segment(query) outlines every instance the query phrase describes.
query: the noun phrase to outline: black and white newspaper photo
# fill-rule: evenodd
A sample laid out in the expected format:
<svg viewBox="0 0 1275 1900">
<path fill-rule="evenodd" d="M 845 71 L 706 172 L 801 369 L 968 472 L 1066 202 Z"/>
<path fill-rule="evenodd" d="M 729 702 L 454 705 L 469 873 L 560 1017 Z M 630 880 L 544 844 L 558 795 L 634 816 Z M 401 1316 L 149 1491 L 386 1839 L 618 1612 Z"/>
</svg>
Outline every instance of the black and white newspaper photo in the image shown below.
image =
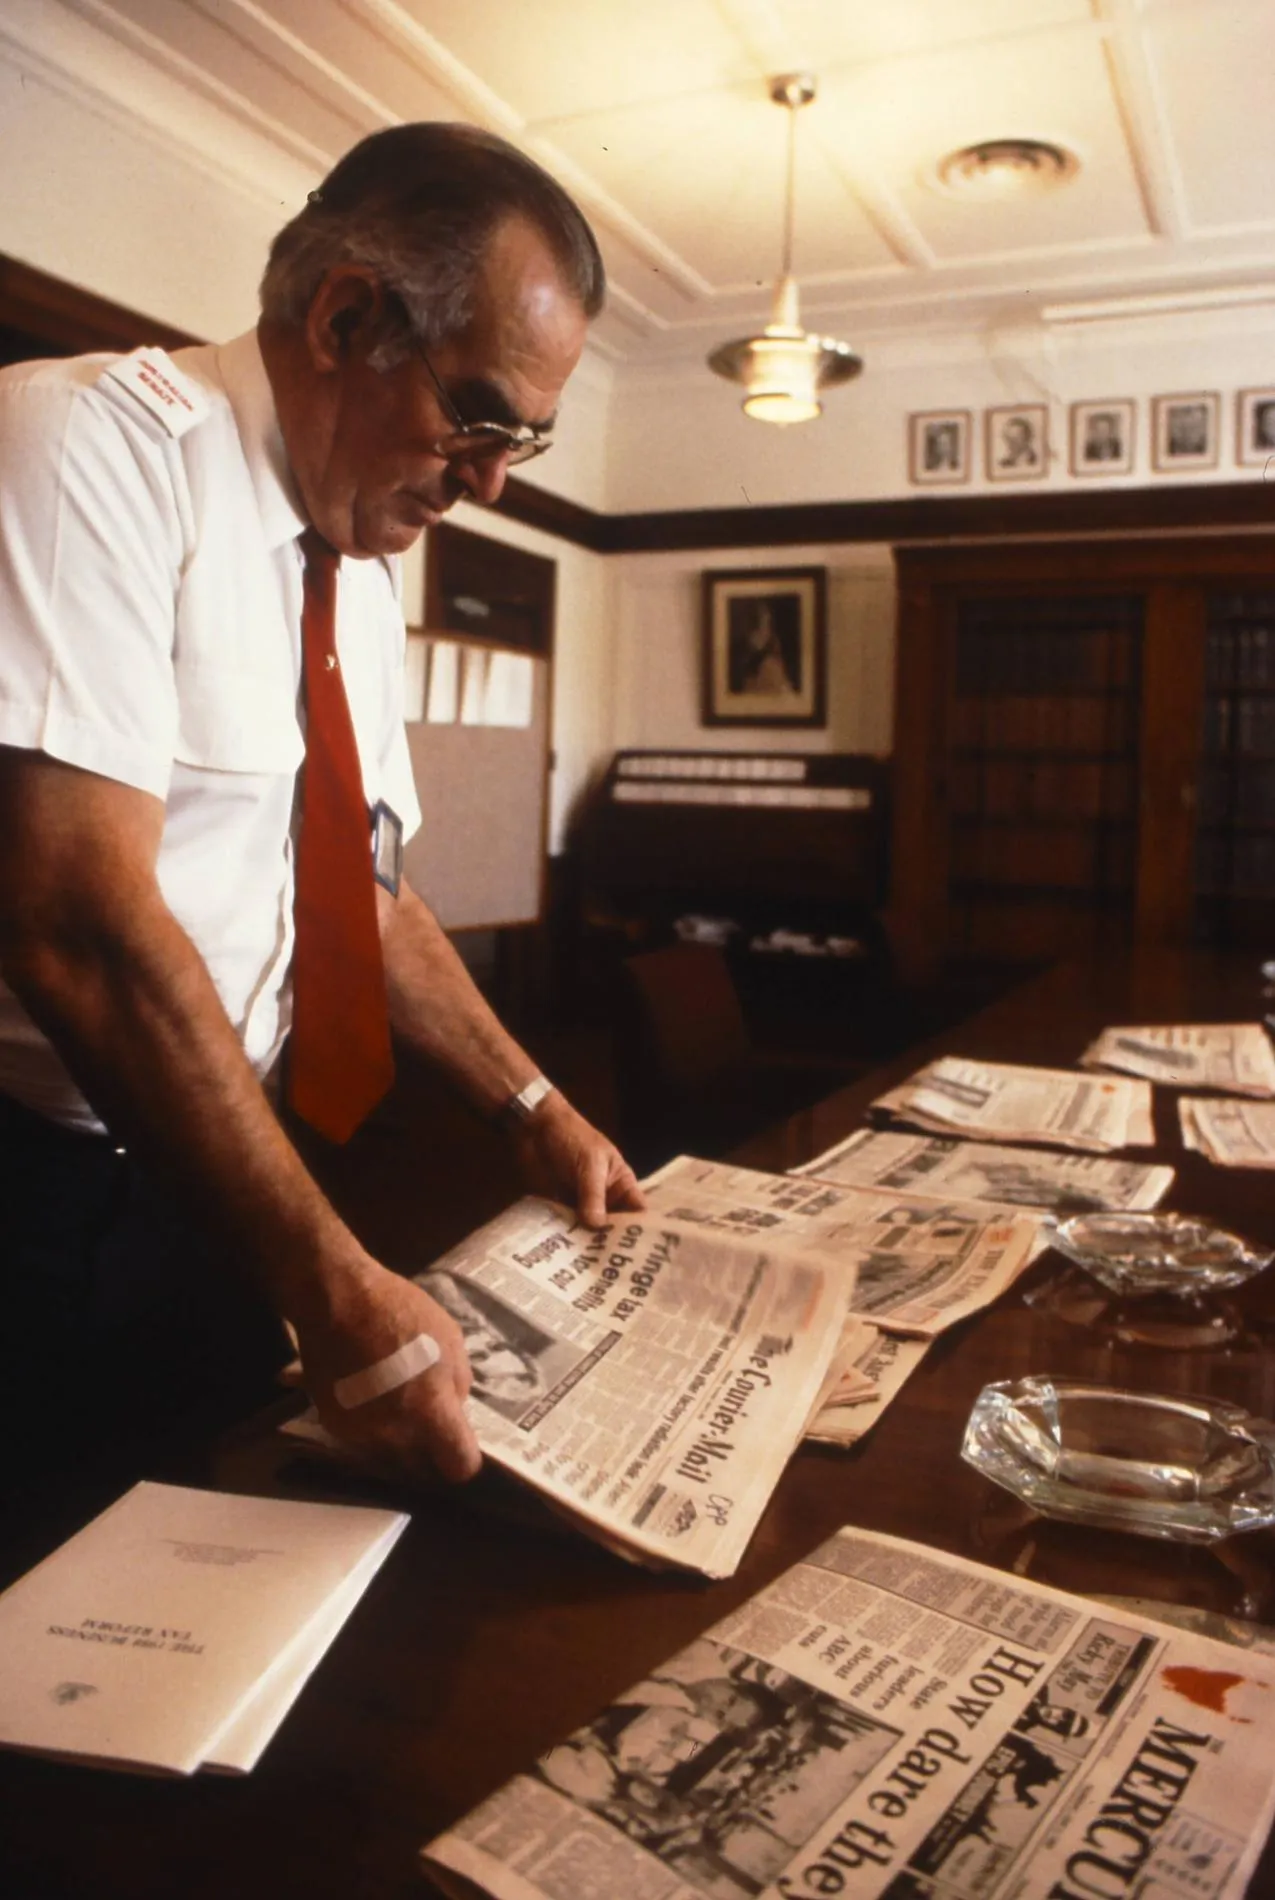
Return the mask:
<svg viewBox="0 0 1275 1900">
<path fill-rule="evenodd" d="M 853 1290 L 847 1293 L 848 1310 L 900 1331 L 930 1336 L 986 1305 L 1016 1279 L 1044 1244 L 1041 1223 L 1029 1213 L 830 1184 L 793 1175 L 778 1175 L 682 1155 L 644 1183 L 649 1206 L 673 1222 L 720 1234 L 763 1236 L 777 1251 L 853 1271 Z"/>
<path fill-rule="evenodd" d="M 940 1058 L 876 1099 L 872 1106 L 898 1120 L 933 1132 L 962 1134 L 975 1139 L 1034 1142 L 1099 1153 L 1130 1146 L 1153 1146 L 1154 1134 L 1149 1083 L 1117 1076 L 1096 1077 L 1071 1071 L 978 1061 L 953 1056 Z"/>
<path fill-rule="evenodd" d="M 861 1129 L 793 1172 L 842 1185 L 882 1189 L 924 1197 L 980 1202 L 1057 1213 L 1147 1210 L 1157 1206 L 1174 1182 L 1172 1167 L 990 1142 L 974 1142 L 888 1130 Z"/>
<path fill-rule="evenodd" d="M 1203 1088 L 1260 1098 L 1275 1098 L 1275 1051 L 1262 1023 L 1107 1027 L 1080 1057 L 1084 1067 L 1121 1071 L 1169 1086 Z"/>
<path fill-rule="evenodd" d="M 1275 1811 L 1275 1660 L 892 1537 L 847 1528 L 624 1695 L 422 1851 L 425 1870 L 449 1892 L 498 1900 L 563 1900 L 576 1895 L 635 1895 L 648 1900 L 951 1900 L 1240 1900 Z"/>
<path fill-rule="evenodd" d="M 1181 1097 L 1179 1101 L 1179 1118 L 1183 1142 L 1188 1149 L 1202 1153 L 1217 1166 L 1265 1169 L 1275 1168 L 1275 1104 L 1220 1098 Z"/>
</svg>

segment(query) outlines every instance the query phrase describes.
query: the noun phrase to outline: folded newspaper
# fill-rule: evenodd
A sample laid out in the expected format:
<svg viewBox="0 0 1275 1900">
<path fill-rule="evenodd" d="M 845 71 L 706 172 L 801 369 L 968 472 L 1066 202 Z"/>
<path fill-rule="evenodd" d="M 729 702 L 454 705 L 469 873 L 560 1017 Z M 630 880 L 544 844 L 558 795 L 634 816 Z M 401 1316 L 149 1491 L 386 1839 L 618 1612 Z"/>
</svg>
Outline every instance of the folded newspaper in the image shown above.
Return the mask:
<svg viewBox="0 0 1275 1900">
<path fill-rule="evenodd" d="M 843 1447 L 854 1445 L 870 1431 L 916 1369 L 931 1344 L 928 1339 L 895 1333 L 853 1316 L 846 1323 L 817 1406 L 806 1427 L 807 1440 Z"/>
<path fill-rule="evenodd" d="M 426 1872 L 449 1895 L 509 1900 L 628 1895 L 647 1900 L 824 1900 L 1138 1900 L 1238 1900 L 1258 1859 L 1275 1810 L 1275 1660 L 889 1536 L 847 1528 L 653 1673 L 421 1851 Z"/>
<path fill-rule="evenodd" d="M 1153 1146 L 1154 1138 L 1150 1087 L 1145 1081 L 946 1057 L 923 1068 L 872 1104 L 898 1120 L 929 1130 L 987 1140 L 1036 1142 L 1097 1153 L 1130 1146 Z"/>
<path fill-rule="evenodd" d="M 1106 1028 L 1080 1058 L 1084 1067 L 1117 1070 L 1171 1086 L 1188 1086 L 1262 1098 L 1275 1097 L 1275 1052 L 1266 1029 L 1259 1023 L 1176 1025 Z"/>
<path fill-rule="evenodd" d="M 913 1195 L 1027 1208 L 1044 1213 L 1151 1209 L 1158 1205 L 1174 1181 L 1174 1169 L 1077 1153 L 1055 1153 L 1036 1148 L 864 1128 L 793 1171 L 844 1185 L 879 1188 Z"/>
<path fill-rule="evenodd" d="M 530 1197 L 514 1205 L 416 1278 L 462 1326 L 475 1377 L 468 1411 L 484 1455 L 540 1492 L 580 1528 L 627 1557 L 725 1576 L 733 1572 L 794 1448 L 822 1402 L 850 1311 L 925 1338 L 987 1302 L 1012 1281 L 1040 1244 L 1039 1223 L 1030 1217 L 846 1189 L 681 1158 L 647 1183 L 648 1213 L 618 1216 L 597 1232 L 579 1226 L 567 1209 Z M 337 1449 L 312 1412 L 284 1427 L 292 1436 Z"/>
<path fill-rule="evenodd" d="M 1026 1211 L 850 1187 L 681 1156 L 643 1182 L 649 1208 L 682 1225 L 728 1235 L 753 1234 L 798 1257 L 850 1263 L 854 1268 L 848 1311 L 899 1332 L 928 1338 L 990 1303 L 1014 1281 L 1046 1243 L 1042 1222 Z"/>
<path fill-rule="evenodd" d="M 1275 1168 L 1275 1103 L 1246 1102 L 1233 1099 L 1182 1097 L 1179 1101 L 1179 1119 L 1184 1145 L 1222 1166 L 1267 1169 Z"/>
<path fill-rule="evenodd" d="M 819 1442 L 849 1447 L 866 1435 L 918 1365 L 932 1336 L 988 1304 L 1009 1286 L 1047 1243 L 1043 1224 L 1024 1210 L 955 1200 L 935 1200 L 768 1173 L 680 1156 L 643 1183 L 649 1204 L 673 1217 L 725 1232 L 770 1232 L 780 1245 L 800 1244 L 803 1258 L 826 1253 L 855 1259 L 856 1274 L 851 1306 L 804 1436 Z"/>
</svg>

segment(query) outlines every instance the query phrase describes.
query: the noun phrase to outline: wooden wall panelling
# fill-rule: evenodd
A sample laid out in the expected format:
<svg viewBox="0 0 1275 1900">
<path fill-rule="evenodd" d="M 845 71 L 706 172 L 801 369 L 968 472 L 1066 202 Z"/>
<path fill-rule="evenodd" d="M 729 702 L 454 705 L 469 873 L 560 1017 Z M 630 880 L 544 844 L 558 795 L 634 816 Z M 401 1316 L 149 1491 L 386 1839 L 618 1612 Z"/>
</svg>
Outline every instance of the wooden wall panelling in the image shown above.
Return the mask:
<svg viewBox="0 0 1275 1900">
<path fill-rule="evenodd" d="M 944 592 L 911 580 L 900 562 L 896 667 L 894 772 L 892 802 L 891 888 L 887 922 L 902 974 L 909 980 L 924 981 L 942 956 L 946 941 L 948 869 L 948 716 L 955 615 L 955 602 Z"/>
<path fill-rule="evenodd" d="M 1193 911 L 1193 864 L 1201 746 L 1206 636 L 1206 594 L 1204 585 L 1199 580 L 1152 582 L 1146 593 L 1140 735 L 1139 816 L 1136 906 L 1136 941 L 1152 944 L 1183 945 L 1190 940 Z"/>
<path fill-rule="evenodd" d="M 0 344 L 5 362 L 37 355 L 62 355 L 93 351 L 130 350 L 145 342 L 171 349 L 199 340 L 189 333 L 140 314 L 0 254 Z"/>
<path fill-rule="evenodd" d="M 966 949 L 989 955 L 1000 940 L 1008 952 L 1062 955 L 1129 936 L 1142 943 L 1183 942 L 1193 930 L 1195 803 L 1202 733 L 1207 598 L 1217 586 L 1275 588 L 1275 537 L 1219 534 L 1210 537 L 1001 544 L 899 549 L 898 706 L 895 755 L 896 811 L 891 918 L 900 953 L 918 974 L 949 952 Z M 989 796 L 987 773 L 1012 773 L 1014 760 L 997 761 L 980 741 L 973 762 L 955 754 L 953 651 L 962 604 L 1015 597 L 1044 603 L 1104 596 L 1136 602 L 1143 649 L 1135 699 L 1115 698 L 1136 717 L 1136 749 L 1112 728 L 1098 749 L 1098 828 L 1091 839 L 1093 865 L 1086 902 L 1067 905 L 1060 891 L 1051 925 L 1043 888 L 1034 918 L 1030 881 L 1016 891 L 1008 855 L 1024 841 L 1007 839 L 1005 861 L 991 867 L 1007 886 L 1001 903 L 987 890 L 982 915 L 952 905 L 955 883 L 987 858 L 987 841 L 963 839 L 964 866 L 953 859 L 951 788 L 964 797 L 981 772 L 981 800 Z M 1048 739 L 1024 784 L 1047 801 L 1042 773 L 1059 782 L 1057 817 L 1086 816 L 1082 748 L 1067 762 Z M 1079 875 L 1080 825 L 1075 838 L 1059 836 L 1056 866 L 1060 887 Z M 1130 771 L 1137 765 L 1136 844 L 1130 830 Z M 1007 700 L 994 718 L 1013 712 Z"/>
</svg>

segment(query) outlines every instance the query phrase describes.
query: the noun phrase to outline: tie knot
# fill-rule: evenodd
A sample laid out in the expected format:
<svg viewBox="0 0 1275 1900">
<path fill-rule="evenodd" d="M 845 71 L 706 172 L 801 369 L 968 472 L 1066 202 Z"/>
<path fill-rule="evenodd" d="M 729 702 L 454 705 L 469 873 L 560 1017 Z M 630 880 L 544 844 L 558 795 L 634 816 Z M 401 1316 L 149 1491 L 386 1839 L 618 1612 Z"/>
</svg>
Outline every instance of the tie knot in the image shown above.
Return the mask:
<svg viewBox="0 0 1275 1900">
<path fill-rule="evenodd" d="M 300 534 L 299 541 L 305 566 L 310 571 L 316 574 L 334 574 L 341 559 L 340 554 L 320 534 L 316 528 L 309 526 Z"/>
</svg>

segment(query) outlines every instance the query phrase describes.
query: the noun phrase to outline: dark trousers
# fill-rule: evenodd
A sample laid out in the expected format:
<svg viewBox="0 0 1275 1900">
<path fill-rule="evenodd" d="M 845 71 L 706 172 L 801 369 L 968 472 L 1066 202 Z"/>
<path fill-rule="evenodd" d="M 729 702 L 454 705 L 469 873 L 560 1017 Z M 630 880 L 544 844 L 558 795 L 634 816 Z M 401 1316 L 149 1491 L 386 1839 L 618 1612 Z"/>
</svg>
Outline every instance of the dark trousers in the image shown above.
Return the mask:
<svg viewBox="0 0 1275 1900">
<path fill-rule="evenodd" d="M 270 1398 L 275 1372 L 288 1356 L 280 1321 L 237 1273 L 226 1249 L 107 1137 L 72 1133 L 0 1096 L 0 1478 L 81 1463 L 117 1448 L 154 1448 L 189 1432 L 223 1424 Z"/>
</svg>

